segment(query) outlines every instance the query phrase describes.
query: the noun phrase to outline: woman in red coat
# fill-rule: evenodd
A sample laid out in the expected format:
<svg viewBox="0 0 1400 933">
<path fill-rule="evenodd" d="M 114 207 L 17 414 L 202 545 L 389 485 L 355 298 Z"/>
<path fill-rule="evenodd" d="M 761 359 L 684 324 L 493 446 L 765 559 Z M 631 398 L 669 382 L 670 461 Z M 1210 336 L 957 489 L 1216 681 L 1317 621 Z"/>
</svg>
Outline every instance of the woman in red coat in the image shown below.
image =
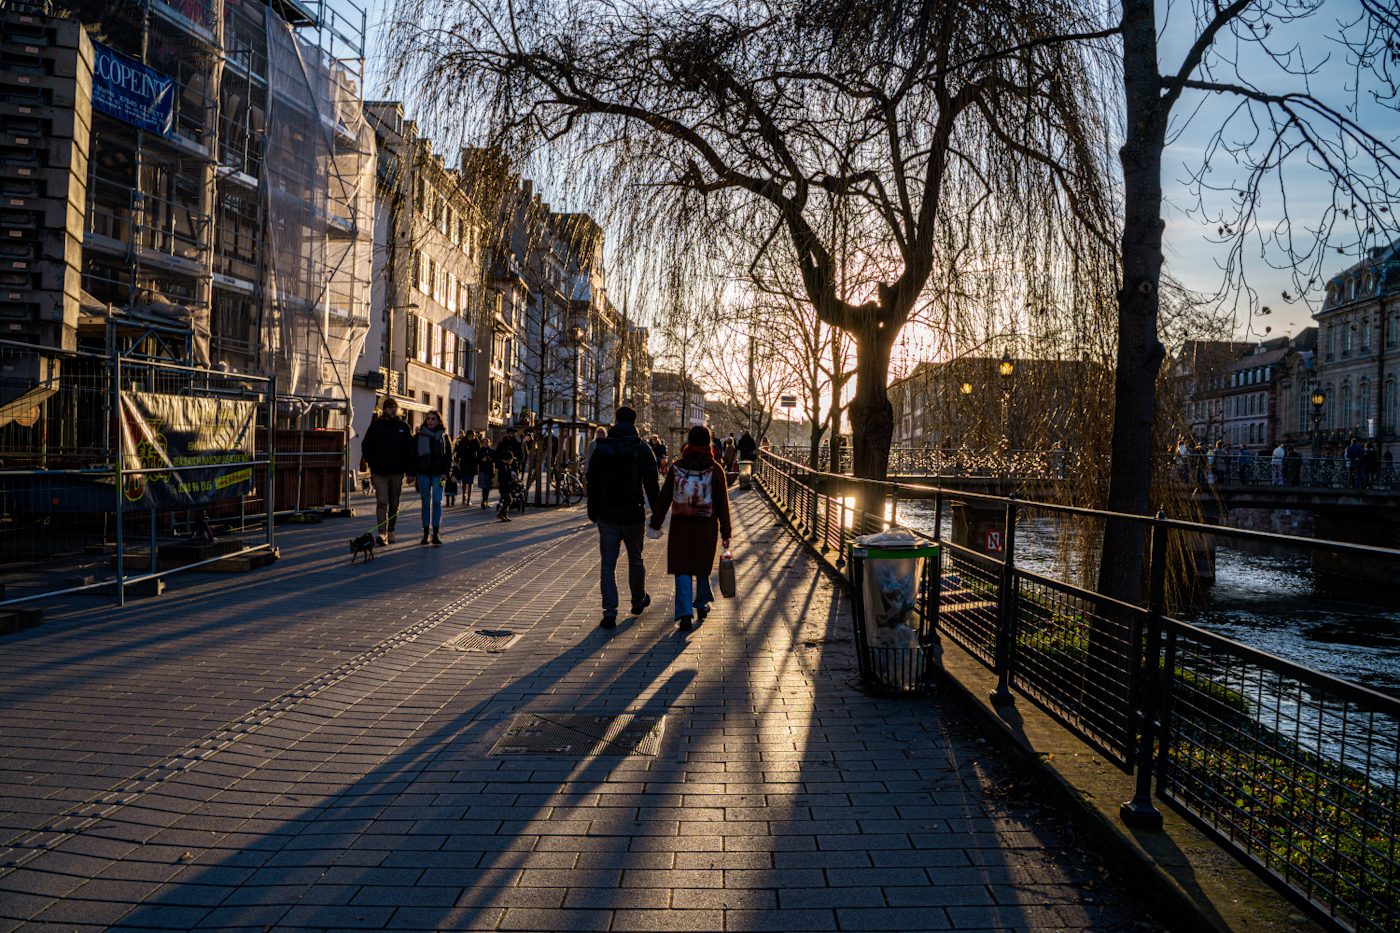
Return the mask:
<svg viewBox="0 0 1400 933">
<path fill-rule="evenodd" d="M 731 532 L 731 522 L 725 475 L 713 454 L 709 429 L 696 425 L 690 431 L 680 458 L 669 469 L 650 524 L 652 537 L 658 537 L 668 509 L 673 510 L 668 546 L 668 573 L 675 576 L 675 619 L 682 631 L 691 630 L 693 616 L 706 617 L 713 599 L 709 577 L 714 568 L 717 539 L 727 549 Z"/>
</svg>

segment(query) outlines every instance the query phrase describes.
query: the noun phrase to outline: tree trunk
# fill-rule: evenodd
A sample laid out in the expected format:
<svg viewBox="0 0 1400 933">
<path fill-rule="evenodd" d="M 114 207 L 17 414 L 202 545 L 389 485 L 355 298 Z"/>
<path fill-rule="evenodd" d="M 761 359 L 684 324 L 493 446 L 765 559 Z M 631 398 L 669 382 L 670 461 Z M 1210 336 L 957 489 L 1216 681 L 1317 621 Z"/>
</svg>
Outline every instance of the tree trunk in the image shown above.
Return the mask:
<svg viewBox="0 0 1400 933">
<path fill-rule="evenodd" d="M 1165 351 L 1158 338 L 1159 281 L 1162 262 L 1161 167 L 1166 125 L 1160 98 L 1154 0 L 1125 0 L 1123 18 L 1124 60 L 1127 126 L 1131 129 L 1119 154 L 1124 174 L 1125 217 L 1122 238 L 1122 283 L 1118 298 L 1118 333 L 1114 415 L 1107 509 L 1116 513 L 1149 514 L 1151 469 L 1157 376 Z M 1145 525 L 1121 520 L 1106 522 L 1098 585 L 1099 593 L 1135 605 L 1140 601 L 1144 554 Z"/>
<path fill-rule="evenodd" d="M 894 425 L 893 409 L 887 391 L 890 353 L 897 328 L 876 326 L 875 316 L 871 314 L 868 325 L 852 335 L 856 345 L 856 390 L 850 406 L 850 421 L 852 429 L 851 465 L 854 477 L 883 480 L 888 476 L 888 461 Z"/>
</svg>

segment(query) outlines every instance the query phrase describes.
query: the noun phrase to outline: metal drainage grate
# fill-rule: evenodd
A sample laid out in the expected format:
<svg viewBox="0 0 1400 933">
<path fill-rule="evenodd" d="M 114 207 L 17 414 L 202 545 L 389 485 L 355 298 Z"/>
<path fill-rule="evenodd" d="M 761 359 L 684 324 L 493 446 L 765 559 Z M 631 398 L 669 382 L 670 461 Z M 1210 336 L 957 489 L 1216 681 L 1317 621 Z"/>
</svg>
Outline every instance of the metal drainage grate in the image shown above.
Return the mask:
<svg viewBox="0 0 1400 933">
<path fill-rule="evenodd" d="M 529 713 L 517 715 L 503 737 L 498 741 L 490 754 L 505 756 L 543 755 L 568 756 L 602 756 L 655 755 L 663 732 L 664 717 L 656 715 L 637 715 L 626 713 L 614 715 L 540 714 Z"/>
<path fill-rule="evenodd" d="M 504 630 L 478 630 L 465 633 L 442 646 L 461 651 L 474 651 L 497 652 L 504 651 L 521 638 L 522 634 Z"/>
</svg>

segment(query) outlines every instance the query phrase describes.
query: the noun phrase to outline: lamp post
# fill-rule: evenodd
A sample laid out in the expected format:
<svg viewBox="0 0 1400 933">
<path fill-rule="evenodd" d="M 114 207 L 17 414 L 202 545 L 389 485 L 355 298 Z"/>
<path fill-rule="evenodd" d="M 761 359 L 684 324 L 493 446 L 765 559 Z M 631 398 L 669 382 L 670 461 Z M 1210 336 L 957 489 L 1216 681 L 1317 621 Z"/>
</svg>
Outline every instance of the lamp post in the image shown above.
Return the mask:
<svg viewBox="0 0 1400 933">
<path fill-rule="evenodd" d="M 1324 405 L 1326 401 L 1326 395 L 1320 386 L 1314 388 L 1311 394 L 1310 400 L 1313 406 L 1313 455 L 1315 460 L 1321 457 L 1321 448 L 1320 425 Z M 1316 469 L 1316 463 L 1313 468 Z"/>
<path fill-rule="evenodd" d="M 959 387 L 961 398 L 957 416 L 959 429 L 959 435 L 956 448 L 957 455 L 954 467 L 956 473 L 961 473 L 963 468 L 962 459 L 962 452 L 966 443 L 967 423 L 966 415 L 973 387 L 970 382 L 962 382 Z"/>
<path fill-rule="evenodd" d="M 1001 377 L 1002 389 L 1002 453 L 1005 460 L 1009 452 L 1008 422 L 1009 416 L 1009 402 L 1012 386 L 1011 380 L 1014 373 L 1014 364 L 1010 356 L 1009 351 L 1005 351 L 998 365 L 998 371 Z"/>
</svg>

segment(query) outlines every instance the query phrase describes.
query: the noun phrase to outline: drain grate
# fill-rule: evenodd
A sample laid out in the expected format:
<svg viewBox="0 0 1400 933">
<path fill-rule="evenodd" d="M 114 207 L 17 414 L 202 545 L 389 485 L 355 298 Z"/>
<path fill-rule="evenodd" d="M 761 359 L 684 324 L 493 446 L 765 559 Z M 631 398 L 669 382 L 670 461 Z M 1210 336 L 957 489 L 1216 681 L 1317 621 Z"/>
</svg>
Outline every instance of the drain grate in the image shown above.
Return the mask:
<svg viewBox="0 0 1400 933">
<path fill-rule="evenodd" d="M 490 754 L 502 756 L 552 755 L 557 756 L 601 756 L 656 755 L 663 731 L 664 717 L 656 715 L 636 715 L 628 713 L 612 715 L 541 714 L 528 713 L 517 715 L 505 734 L 497 743 Z"/>
<path fill-rule="evenodd" d="M 522 634 L 504 630 L 478 630 L 465 633 L 442 646 L 461 651 L 474 651 L 497 652 L 504 651 L 521 638 Z"/>
</svg>

